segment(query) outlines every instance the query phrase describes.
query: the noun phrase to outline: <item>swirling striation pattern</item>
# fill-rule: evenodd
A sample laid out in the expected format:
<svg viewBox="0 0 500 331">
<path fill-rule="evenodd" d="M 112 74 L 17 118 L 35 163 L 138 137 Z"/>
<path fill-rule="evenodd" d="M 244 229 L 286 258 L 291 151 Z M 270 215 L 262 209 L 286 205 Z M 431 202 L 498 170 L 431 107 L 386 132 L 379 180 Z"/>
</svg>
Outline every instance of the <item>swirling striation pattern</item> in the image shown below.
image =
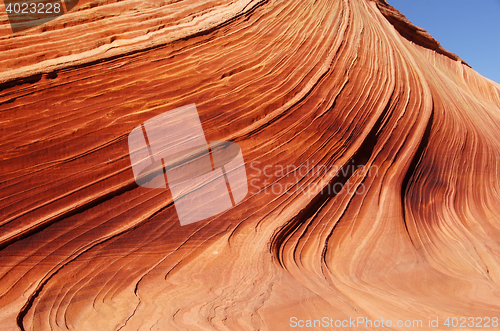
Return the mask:
<svg viewBox="0 0 500 331">
<path fill-rule="evenodd" d="M 0 18 L 0 134 L 0 216 L 0 326 L 5 330 L 285 330 L 292 315 L 300 319 L 367 317 L 374 319 L 422 319 L 451 316 L 500 316 L 500 85 L 480 76 L 457 56 L 445 50 L 423 30 L 414 26 L 383 0 L 146 0 L 82 1 L 73 11 L 41 26 L 12 35 L 5 13 Z M 128 155 L 127 134 L 137 125 L 160 113 L 195 102 L 208 140 L 235 141 L 242 147 L 251 191 L 240 205 L 208 220 L 180 227 L 169 190 L 144 189 L 135 184 Z"/>
</svg>

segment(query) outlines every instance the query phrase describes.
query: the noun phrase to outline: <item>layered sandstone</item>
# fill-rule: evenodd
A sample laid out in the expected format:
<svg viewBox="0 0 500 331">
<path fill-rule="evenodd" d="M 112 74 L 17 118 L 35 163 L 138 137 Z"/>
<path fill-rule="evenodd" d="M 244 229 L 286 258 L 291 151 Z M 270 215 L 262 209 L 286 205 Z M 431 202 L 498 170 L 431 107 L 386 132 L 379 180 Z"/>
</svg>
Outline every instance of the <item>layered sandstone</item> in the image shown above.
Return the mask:
<svg viewBox="0 0 500 331">
<path fill-rule="evenodd" d="M 500 85 L 486 79 L 382 0 L 268 0 L 98 1 L 81 1 L 71 12 L 38 27 L 12 34 L 6 14 L 0 15 L 0 110 L 1 118 L 0 165 L 0 325 L 6 330 L 288 330 L 291 316 L 301 320 L 365 318 L 391 320 L 423 320 L 425 328 L 428 318 L 500 316 L 500 179 Z M 231 141 L 240 145 L 248 173 L 249 194 L 234 208 L 203 221 L 180 226 L 169 189 L 146 189 L 135 184 L 126 137 L 137 125 L 161 113 L 195 102 L 207 141 Z"/>
</svg>

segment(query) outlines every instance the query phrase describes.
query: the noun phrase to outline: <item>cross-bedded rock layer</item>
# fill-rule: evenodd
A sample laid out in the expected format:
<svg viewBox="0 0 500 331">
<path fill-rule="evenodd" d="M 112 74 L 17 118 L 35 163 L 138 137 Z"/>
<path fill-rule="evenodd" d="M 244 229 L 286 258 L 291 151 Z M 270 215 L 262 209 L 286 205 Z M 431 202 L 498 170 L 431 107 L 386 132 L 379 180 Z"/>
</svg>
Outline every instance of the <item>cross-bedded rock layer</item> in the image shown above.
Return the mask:
<svg viewBox="0 0 500 331">
<path fill-rule="evenodd" d="M 0 325 L 6 330 L 288 330 L 290 317 L 304 319 L 368 317 L 372 319 L 411 320 L 453 316 L 500 316 L 500 176 L 500 85 L 485 79 L 383 1 L 359 0 L 224 0 L 126 1 L 82 1 L 69 13 L 40 26 L 13 35 L 5 13 L 0 18 L 0 111 L 1 116 L 0 231 Z M 238 206 L 207 220 L 186 226 L 179 225 L 169 190 L 144 189 L 135 184 L 127 148 L 127 135 L 134 127 L 160 113 L 195 102 L 208 141 L 234 141 L 241 146 L 249 179 L 249 194 Z"/>
</svg>

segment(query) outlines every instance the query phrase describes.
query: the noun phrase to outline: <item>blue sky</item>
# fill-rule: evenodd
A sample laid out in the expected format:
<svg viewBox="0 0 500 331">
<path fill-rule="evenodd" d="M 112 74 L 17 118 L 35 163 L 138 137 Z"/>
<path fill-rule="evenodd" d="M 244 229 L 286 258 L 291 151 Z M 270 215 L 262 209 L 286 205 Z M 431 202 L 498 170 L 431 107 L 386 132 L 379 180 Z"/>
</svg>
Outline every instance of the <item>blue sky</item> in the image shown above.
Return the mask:
<svg viewBox="0 0 500 331">
<path fill-rule="evenodd" d="M 427 30 L 446 49 L 458 55 L 464 60 L 475 70 L 485 77 L 500 83 L 500 0 L 387 0 L 389 4 L 397 9 L 402 13 L 414 24 Z"/>
</svg>

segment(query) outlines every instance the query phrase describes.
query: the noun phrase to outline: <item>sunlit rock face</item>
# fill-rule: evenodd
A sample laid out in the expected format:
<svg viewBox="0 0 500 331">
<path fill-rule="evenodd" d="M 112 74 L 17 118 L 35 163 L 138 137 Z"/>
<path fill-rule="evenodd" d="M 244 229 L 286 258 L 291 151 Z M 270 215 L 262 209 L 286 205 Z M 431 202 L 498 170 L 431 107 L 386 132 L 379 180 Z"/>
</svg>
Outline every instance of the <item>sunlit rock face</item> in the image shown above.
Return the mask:
<svg viewBox="0 0 500 331">
<path fill-rule="evenodd" d="M 382 0 L 224 0 L 126 1 L 81 1 L 69 12 L 42 25 L 13 34 L 6 13 L 0 18 L 0 134 L 0 216 L 0 323 L 2 330 L 282 330 L 293 328 L 291 321 L 329 319 L 422 320 L 424 330 L 430 317 L 442 326 L 447 317 L 500 317 L 500 86 L 480 75 Z M 126 138 L 134 128 L 164 112 L 195 103 L 206 141 L 230 141 L 240 146 L 247 176 L 248 194 L 232 208 L 199 222 L 181 226 L 170 190 L 143 188 L 135 182 Z M 323 324 L 315 329 L 332 330 Z M 362 323 L 357 329 L 371 329 Z"/>
</svg>

